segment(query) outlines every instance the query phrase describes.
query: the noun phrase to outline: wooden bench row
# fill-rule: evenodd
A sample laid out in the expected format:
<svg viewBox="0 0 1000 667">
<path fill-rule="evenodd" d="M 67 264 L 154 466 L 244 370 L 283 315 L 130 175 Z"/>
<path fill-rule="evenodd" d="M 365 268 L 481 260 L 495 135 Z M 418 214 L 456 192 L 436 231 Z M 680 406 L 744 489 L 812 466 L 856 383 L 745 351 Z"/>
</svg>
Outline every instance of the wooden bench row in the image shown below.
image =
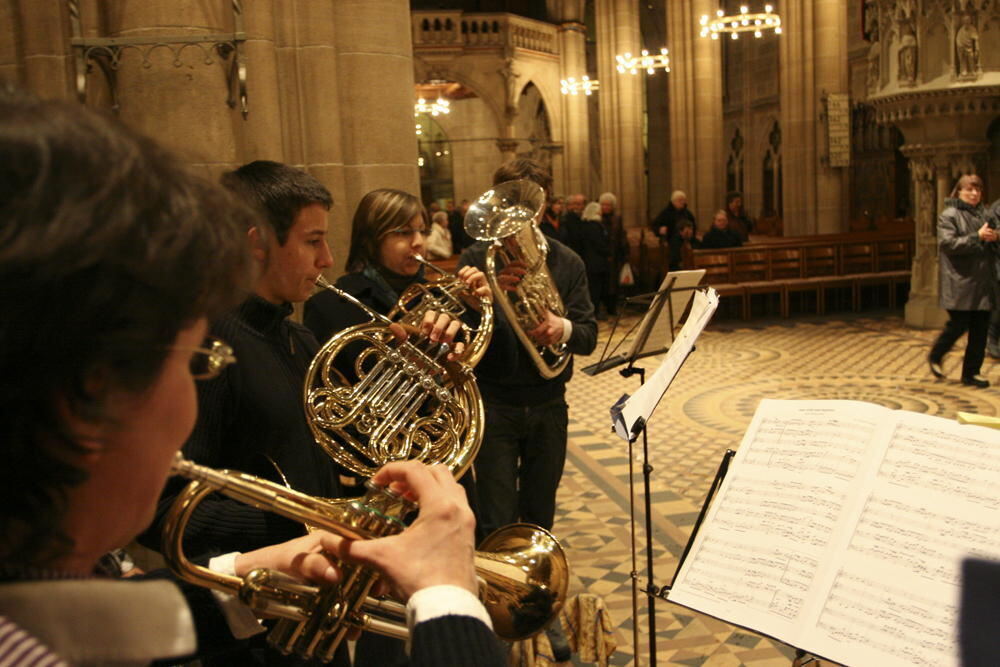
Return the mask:
<svg viewBox="0 0 1000 667">
<path fill-rule="evenodd" d="M 781 316 L 789 316 L 791 295 L 798 293 L 815 293 L 816 314 L 824 314 L 826 310 L 826 291 L 835 288 L 850 290 L 852 310 L 860 310 L 863 287 L 884 286 L 888 288 L 888 306 L 895 308 L 897 286 L 909 282 L 914 248 L 913 233 L 859 239 L 856 235 L 842 235 L 820 240 L 815 237 L 803 237 L 796 243 L 761 244 L 722 250 L 694 250 L 689 256 L 688 268 L 704 269 L 706 273 L 703 282 L 714 287 L 722 297 L 734 297 L 740 299 L 740 311 L 742 319 L 750 319 L 752 296 L 771 293 L 778 296 Z"/>
</svg>

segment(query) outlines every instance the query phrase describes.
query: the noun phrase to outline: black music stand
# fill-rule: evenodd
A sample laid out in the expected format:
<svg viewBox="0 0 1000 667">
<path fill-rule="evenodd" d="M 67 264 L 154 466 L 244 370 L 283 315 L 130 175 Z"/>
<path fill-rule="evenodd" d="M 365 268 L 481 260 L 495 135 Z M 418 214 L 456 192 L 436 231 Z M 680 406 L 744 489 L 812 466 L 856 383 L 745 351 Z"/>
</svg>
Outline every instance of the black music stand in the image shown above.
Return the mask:
<svg viewBox="0 0 1000 667">
<path fill-rule="evenodd" d="M 674 339 L 674 329 L 690 302 L 695 291 L 701 289 L 697 285 L 705 271 L 668 273 L 658 292 L 631 298 L 635 302 L 650 301 L 649 311 L 638 325 L 639 329 L 627 358 L 623 355 L 607 356 L 607 349 L 614 332 L 613 328 L 600 362 L 584 369 L 591 376 L 625 363 L 627 367 L 619 371 L 624 378 L 639 375 L 641 385 L 645 383 L 645 369 L 634 365 L 641 358 L 662 353 L 670 348 L 649 350 L 646 346 L 651 332 L 666 308 L 670 330 L 670 344 Z M 651 475 L 653 468 L 649 461 L 648 439 L 645 419 L 640 418 L 632 427 L 628 440 L 632 569 L 630 573 L 632 581 L 633 619 L 638 618 L 638 572 L 636 560 L 636 543 L 634 509 L 634 455 L 633 444 L 641 433 L 643 444 L 643 474 L 647 569 L 649 582 L 644 591 L 647 595 L 649 610 L 649 637 L 650 665 L 656 666 L 656 643 L 655 600 L 660 589 L 654 583 L 654 557 L 651 512 Z M 617 418 L 628 395 L 624 395 L 611 409 L 613 422 Z M 633 646 L 638 654 L 638 623 L 633 620 Z M 688 284 L 681 287 L 674 287 L 681 273 L 686 274 Z M 612 352 L 637 328 L 633 327 L 618 344 Z M 676 307 L 674 294 L 680 295 L 681 307 Z"/>
<path fill-rule="evenodd" d="M 626 298 L 625 303 L 643 304 L 648 306 L 644 317 L 630 328 L 609 352 L 610 346 L 622 316 L 620 311 L 614 322 L 599 361 L 581 369 L 585 373 L 592 376 L 624 364 L 631 364 L 639 359 L 667 352 L 673 340 L 673 333 L 689 303 L 694 291 L 704 275 L 704 270 L 673 271 L 666 275 L 658 291 Z M 666 334 L 667 338 L 662 345 L 647 346 L 654 331 L 661 335 Z M 620 354 L 616 354 L 632 333 L 636 333 L 631 346 Z M 665 308 L 667 319 L 662 320 Z"/>
</svg>

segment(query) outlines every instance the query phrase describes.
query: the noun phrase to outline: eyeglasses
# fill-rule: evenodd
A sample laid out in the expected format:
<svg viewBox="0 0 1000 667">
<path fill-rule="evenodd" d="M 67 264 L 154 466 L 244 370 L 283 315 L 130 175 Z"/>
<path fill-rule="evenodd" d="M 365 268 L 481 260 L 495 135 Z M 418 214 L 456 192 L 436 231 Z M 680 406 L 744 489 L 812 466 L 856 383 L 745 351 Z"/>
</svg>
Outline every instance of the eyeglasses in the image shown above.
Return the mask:
<svg viewBox="0 0 1000 667">
<path fill-rule="evenodd" d="M 386 236 L 392 235 L 396 237 L 412 239 L 414 235 L 418 234 L 425 238 L 429 236 L 429 230 L 425 227 L 416 228 L 408 227 L 399 227 L 386 232 Z"/>
<path fill-rule="evenodd" d="M 217 377 L 223 369 L 237 361 L 231 346 L 214 337 L 207 337 L 203 347 L 172 346 L 172 349 L 191 352 L 190 371 L 193 378 L 197 380 L 210 379 Z"/>
</svg>

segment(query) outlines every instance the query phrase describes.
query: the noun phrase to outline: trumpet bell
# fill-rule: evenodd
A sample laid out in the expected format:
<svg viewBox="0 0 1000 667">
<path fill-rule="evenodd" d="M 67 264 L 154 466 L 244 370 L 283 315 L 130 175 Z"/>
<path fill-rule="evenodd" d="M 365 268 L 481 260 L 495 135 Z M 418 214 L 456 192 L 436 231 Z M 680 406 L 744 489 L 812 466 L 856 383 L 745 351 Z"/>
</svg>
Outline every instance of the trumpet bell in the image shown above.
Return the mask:
<svg viewBox="0 0 1000 667">
<path fill-rule="evenodd" d="M 539 526 L 519 522 L 500 528 L 484 539 L 475 558 L 477 572 L 482 582 L 480 596 L 492 620 L 496 634 L 507 641 L 516 641 L 536 635 L 560 612 L 565 603 L 568 583 L 568 564 L 562 547 L 553 535 Z"/>
</svg>

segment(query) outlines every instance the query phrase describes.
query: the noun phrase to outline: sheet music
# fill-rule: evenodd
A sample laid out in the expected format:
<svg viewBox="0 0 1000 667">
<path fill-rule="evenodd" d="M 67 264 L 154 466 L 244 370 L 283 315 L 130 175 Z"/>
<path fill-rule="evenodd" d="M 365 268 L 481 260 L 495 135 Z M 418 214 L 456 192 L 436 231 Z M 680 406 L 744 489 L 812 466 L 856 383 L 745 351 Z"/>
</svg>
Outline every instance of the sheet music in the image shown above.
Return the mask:
<svg viewBox="0 0 1000 667">
<path fill-rule="evenodd" d="M 668 598 L 845 664 L 914 665 L 957 665 L 957 620 L 961 559 L 970 555 L 1000 560 L 1000 431 L 850 401 L 762 401 L 688 558 Z"/>
<path fill-rule="evenodd" d="M 826 401 L 762 401 L 709 515 L 711 530 L 701 532 L 668 598 L 729 620 L 749 613 L 755 630 L 780 637 L 793 633 L 806 611 L 807 593 L 816 587 L 822 561 L 831 547 L 844 516 L 850 488 L 862 472 L 862 459 L 871 455 L 869 446 L 878 428 L 882 408 L 856 402 L 851 411 L 835 411 Z M 754 562 L 764 554 L 769 554 L 769 563 Z M 725 580 L 722 588 L 710 582 Z"/>
<path fill-rule="evenodd" d="M 694 297 L 689 316 L 657 371 L 643 385 L 638 391 L 627 400 L 620 413 L 619 418 L 614 420 L 613 425 L 616 433 L 625 440 L 630 440 L 634 435 L 633 429 L 640 418 L 647 421 L 686 358 L 692 349 L 697 338 L 707 325 L 718 306 L 719 298 L 714 289 L 710 288 L 705 292 L 696 292 Z"/>
<path fill-rule="evenodd" d="M 818 620 L 816 646 L 841 651 L 849 663 L 873 658 L 882 665 L 958 665 L 957 631 L 961 560 L 968 555 L 1000 559 L 1000 467 L 997 463 L 998 441 L 994 430 L 963 426 L 928 416 L 900 412 L 888 427 L 888 444 L 848 542 L 842 566 L 837 573 Z"/>
</svg>

